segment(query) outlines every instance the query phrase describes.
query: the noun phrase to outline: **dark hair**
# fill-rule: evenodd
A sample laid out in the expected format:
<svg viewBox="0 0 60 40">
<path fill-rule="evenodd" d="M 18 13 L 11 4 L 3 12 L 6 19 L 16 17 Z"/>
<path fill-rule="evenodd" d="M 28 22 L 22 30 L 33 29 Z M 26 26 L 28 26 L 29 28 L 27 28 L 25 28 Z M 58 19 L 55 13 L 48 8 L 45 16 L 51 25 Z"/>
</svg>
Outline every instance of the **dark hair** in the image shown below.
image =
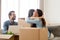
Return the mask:
<svg viewBox="0 0 60 40">
<path fill-rule="evenodd" d="M 11 14 L 16 11 L 10 11 L 8 15 L 10 19 Z"/>
<path fill-rule="evenodd" d="M 36 11 L 34 9 L 30 9 L 29 12 L 28 17 L 31 17 L 32 16 L 34 11 Z"/>
<path fill-rule="evenodd" d="M 42 26 L 45 27 L 46 26 L 46 22 L 44 18 L 41 18 L 42 22 Z"/>
<path fill-rule="evenodd" d="M 38 9 L 37 8 L 38 16 L 39 17 L 41 17 L 43 14 L 42 10 Z M 41 18 L 42 22 L 42 25 L 43 27 L 46 26 L 46 23 L 44 18 Z"/>
<path fill-rule="evenodd" d="M 41 17 L 43 14 L 42 10 L 38 9 L 37 8 L 38 16 L 39 17 Z"/>
<path fill-rule="evenodd" d="M 28 15 L 28 17 L 31 17 L 32 16 L 34 11 L 36 11 L 34 9 L 30 9 Z M 34 24 L 31 24 L 31 27 L 36 27 L 36 24 L 32 23 Z"/>
</svg>

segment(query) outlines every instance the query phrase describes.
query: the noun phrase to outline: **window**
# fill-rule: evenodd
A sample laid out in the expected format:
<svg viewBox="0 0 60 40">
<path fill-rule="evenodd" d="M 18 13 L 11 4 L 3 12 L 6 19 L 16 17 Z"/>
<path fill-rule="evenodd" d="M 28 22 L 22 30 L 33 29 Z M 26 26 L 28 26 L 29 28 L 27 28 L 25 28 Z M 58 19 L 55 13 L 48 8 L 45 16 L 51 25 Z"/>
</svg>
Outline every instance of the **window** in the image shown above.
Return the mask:
<svg viewBox="0 0 60 40">
<path fill-rule="evenodd" d="M 16 16 L 16 21 L 18 21 L 18 0 L 1 0 L 1 28 L 4 28 L 2 27 L 4 22 L 9 19 L 8 17 L 8 13 L 13 10 L 14 12 L 15 10 Z"/>
<path fill-rule="evenodd" d="M 19 4 L 20 8 L 20 11 L 19 18 L 24 18 L 28 16 L 28 13 L 29 9 L 35 9 L 40 8 L 40 0 L 20 0 L 20 6 Z"/>
<path fill-rule="evenodd" d="M 29 9 L 37 9 L 38 8 L 39 10 L 40 6 L 40 0 L 1 0 L 1 26 L 2 30 L 4 28 L 2 27 L 4 22 L 9 19 L 8 16 L 9 11 L 13 11 L 11 10 L 15 11 L 17 18 L 16 16 L 16 21 L 18 21 L 18 18 L 24 18 L 28 16 L 28 13 Z M 19 15 L 18 16 L 18 14 L 19 14 Z"/>
</svg>

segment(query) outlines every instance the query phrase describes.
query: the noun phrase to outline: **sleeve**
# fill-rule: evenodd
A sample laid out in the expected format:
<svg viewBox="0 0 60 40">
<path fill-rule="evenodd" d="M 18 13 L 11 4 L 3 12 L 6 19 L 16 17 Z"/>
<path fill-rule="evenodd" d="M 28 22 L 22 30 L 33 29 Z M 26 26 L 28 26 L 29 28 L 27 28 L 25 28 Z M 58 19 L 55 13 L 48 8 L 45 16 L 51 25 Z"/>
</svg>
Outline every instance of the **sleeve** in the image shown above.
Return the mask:
<svg viewBox="0 0 60 40">
<path fill-rule="evenodd" d="M 4 22 L 3 27 L 2 33 L 5 34 L 6 34 L 7 30 L 7 25 L 8 27 L 7 22 Z"/>
<path fill-rule="evenodd" d="M 41 21 L 39 20 L 35 20 L 37 19 L 33 20 L 29 18 L 27 18 L 24 20 L 28 23 L 33 23 L 37 24 L 37 23 Z"/>
</svg>

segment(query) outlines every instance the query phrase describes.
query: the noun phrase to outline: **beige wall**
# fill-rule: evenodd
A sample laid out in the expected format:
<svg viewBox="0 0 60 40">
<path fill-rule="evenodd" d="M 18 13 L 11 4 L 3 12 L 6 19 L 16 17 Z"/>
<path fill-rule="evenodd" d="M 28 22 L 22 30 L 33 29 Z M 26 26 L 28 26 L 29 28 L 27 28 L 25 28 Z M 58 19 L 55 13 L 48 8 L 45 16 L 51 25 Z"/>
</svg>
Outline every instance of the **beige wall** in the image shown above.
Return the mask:
<svg viewBox="0 0 60 40">
<path fill-rule="evenodd" d="M 44 0 L 40 0 L 40 9 L 44 11 Z"/>
<path fill-rule="evenodd" d="M 45 17 L 46 19 L 49 23 L 50 24 L 60 25 L 60 0 L 44 0 L 44 7 Z"/>
<path fill-rule="evenodd" d="M 60 0 L 40 0 L 40 9 L 43 10 L 45 19 L 47 23 L 47 25 L 60 25 Z"/>
</svg>

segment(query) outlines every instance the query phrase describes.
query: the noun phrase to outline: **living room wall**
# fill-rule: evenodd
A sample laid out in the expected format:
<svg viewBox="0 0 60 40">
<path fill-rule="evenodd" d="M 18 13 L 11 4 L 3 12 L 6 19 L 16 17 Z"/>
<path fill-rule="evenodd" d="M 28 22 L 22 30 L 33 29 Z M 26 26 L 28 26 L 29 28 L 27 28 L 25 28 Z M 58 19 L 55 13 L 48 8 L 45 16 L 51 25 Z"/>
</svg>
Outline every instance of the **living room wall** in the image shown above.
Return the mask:
<svg viewBox="0 0 60 40">
<path fill-rule="evenodd" d="M 60 0 L 44 0 L 44 10 L 46 20 L 50 23 L 48 24 L 51 24 L 60 25 Z"/>
</svg>

